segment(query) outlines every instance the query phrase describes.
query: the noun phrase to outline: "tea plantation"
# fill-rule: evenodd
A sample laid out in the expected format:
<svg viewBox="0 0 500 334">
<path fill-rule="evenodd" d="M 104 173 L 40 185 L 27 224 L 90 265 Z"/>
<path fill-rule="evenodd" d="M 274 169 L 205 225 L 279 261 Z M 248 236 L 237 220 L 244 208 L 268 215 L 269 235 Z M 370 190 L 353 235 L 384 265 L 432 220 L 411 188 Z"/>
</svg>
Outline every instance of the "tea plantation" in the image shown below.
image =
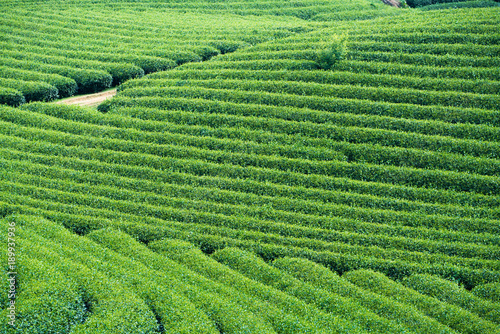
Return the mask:
<svg viewBox="0 0 500 334">
<path fill-rule="evenodd" d="M 0 333 L 148 334 L 173 333 L 451 333 L 500 333 L 500 9 L 495 1 L 411 1 L 394 8 L 378 0 L 182 0 L 2 0 L 0 26 L 0 219 L 2 280 Z M 116 86 L 119 94 L 93 109 L 52 103 L 61 98 L 100 91 Z"/>
</svg>

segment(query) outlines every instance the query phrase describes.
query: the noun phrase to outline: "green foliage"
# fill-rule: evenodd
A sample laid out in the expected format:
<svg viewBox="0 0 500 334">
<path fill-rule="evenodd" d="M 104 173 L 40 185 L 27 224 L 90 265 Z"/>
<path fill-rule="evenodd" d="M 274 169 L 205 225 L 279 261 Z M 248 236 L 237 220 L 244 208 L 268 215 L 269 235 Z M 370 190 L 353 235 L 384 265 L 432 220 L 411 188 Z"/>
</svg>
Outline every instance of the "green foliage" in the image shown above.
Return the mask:
<svg viewBox="0 0 500 334">
<path fill-rule="evenodd" d="M 237 290 L 240 295 L 244 295 L 244 299 L 239 303 L 244 303 L 254 312 L 271 323 L 276 332 L 281 333 L 314 333 L 318 331 L 315 325 L 319 313 L 314 308 L 280 291 L 252 280 L 205 255 L 198 249 L 189 243 L 176 240 L 163 239 L 149 244 L 149 248 L 174 260 L 186 266 L 197 273 Z"/>
<path fill-rule="evenodd" d="M 307 291 L 303 294 L 299 291 L 293 291 L 296 290 L 287 280 L 280 275 L 279 271 L 271 267 L 254 254 L 235 248 L 226 248 L 211 254 L 213 258 L 232 269 L 241 273 L 249 278 L 284 291 L 290 288 L 287 292 L 298 293 L 303 298 L 307 298 Z M 354 322 L 350 322 L 334 313 L 330 313 L 331 317 L 325 317 L 324 322 L 319 324 L 325 332 L 329 328 L 328 332 L 337 333 L 362 333 L 363 329 L 359 325 Z"/>
<path fill-rule="evenodd" d="M 9 79 L 0 78 L 0 87 L 5 87 L 15 89 L 20 91 L 24 95 L 26 102 L 37 101 L 51 101 L 59 97 L 57 88 L 44 82 L 24 81 L 19 80 Z"/>
<path fill-rule="evenodd" d="M 19 91 L 11 88 L 0 87 L 0 104 L 5 104 L 11 106 L 16 107 L 26 102 L 24 95 Z"/>
<path fill-rule="evenodd" d="M 454 283 L 432 275 L 412 275 L 404 280 L 403 283 L 407 286 L 423 294 L 425 294 L 447 303 L 456 305 L 464 309 L 477 314 L 480 317 L 493 322 L 500 323 L 500 304 L 484 301 L 472 294 L 468 291 Z"/>
<path fill-rule="evenodd" d="M 69 240 L 71 235 L 68 231 L 58 225 L 36 217 L 12 216 L 2 220 L 2 233 L 7 233 L 7 223 L 16 222 L 16 247 L 19 261 L 22 261 L 23 257 L 18 255 L 29 254 L 31 258 L 36 259 L 53 268 L 70 281 L 88 307 L 88 315 L 83 323 L 75 324 L 71 328 L 71 333 L 139 333 L 148 334 L 157 333 L 157 324 L 153 313 L 147 307 L 131 290 L 124 287 L 117 281 L 109 278 L 94 267 L 92 269 L 80 263 L 81 255 L 75 246 L 62 246 L 58 241 L 65 237 Z M 69 332 L 67 317 L 72 315 L 69 305 L 60 309 L 60 312 L 47 312 L 42 314 L 46 317 L 28 317 L 25 323 L 28 330 L 33 325 L 45 332 L 60 324 L 66 328 L 63 332 Z M 64 298 L 53 299 L 56 304 L 64 303 L 66 298 L 72 298 L 72 293 L 70 289 L 66 295 L 64 289 L 47 295 L 48 300 L 43 300 L 44 303 L 60 293 L 67 296 Z M 49 310 L 36 303 L 27 305 L 30 314 L 40 314 L 41 310 Z M 52 291 L 60 284 L 64 284 L 64 280 L 57 280 L 55 284 L 48 287 Z M 58 317 L 58 323 L 52 322 L 53 317 Z M 40 291 L 34 291 L 34 296 L 40 296 Z M 82 318 L 78 316 L 73 321 Z M 77 298 L 73 303 L 79 302 Z M 24 327 L 21 332 L 25 334 Z"/>
<path fill-rule="evenodd" d="M 14 326 L 10 326 L 4 321 L 0 330 L 3 333 L 69 333 L 74 327 L 83 323 L 88 315 L 83 296 L 74 280 L 57 271 L 47 263 L 27 257 L 18 262 L 16 280 L 18 284 L 17 288 L 16 307 Z M 2 317 L 7 318 L 8 309 L 3 308 Z"/>
<path fill-rule="evenodd" d="M 421 7 L 426 6 L 443 3 L 449 3 L 462 2 L 467 0 L 406 0 L 407 4 L 412 7 Z"/>
<path fill-rule="evenodd" d="M 62 98 L 70 96 L 75 94 L 77 90 L 77 85 L 75 80 L 60 75 L 54 74 L 47 74 L 43 73 L 12 68 L 0 66 L 0 77 L 8 79 L 16 79 L 26 81 L 32 81 L 45 82 L 55 87 L 58 91 L 58 95 Z"/>
<path fill-rule="evenodd" d="M 347 52 L 347 36 L 335 36 L 330 44 L 327 49 L 321 51 L 316 55 L 315 60 L 317 63 L 319 68 L 325 70 L 329 70 L 333 69 L 336 63 L 341 60 L 346 56 Z"/>
<path fill-rule="evenodd" d="M 365 270 L 359 270 L 346 273 L 342 277 L 363 288 L 371 291 L 394 299 L 399 302 L 412 305 L 417 308 L 426 315 L 434 318 L 443 324 L 462 333 L 497 333 L 497 325 L 488 321 L 482 319 L 476 315 L 454 305 L 442 302 L 434 298 L 423 295 L 416 291 L 406 287 L 401 284 L 391 280 L 379 273 Z"/>
<path fill-rule="evenodd" d="M 481 8 L 496 7 L 500 6 L 500 4 L 496 1 L 487 1 L 475 0 L 473 1 L 466 1 L 446 3 L 439 3 L 431 5 L 427 5 L 419 8 L 421 10 L 442 10 L 446 9 L 467 8 Z"/>
<path fill-rule="evenodd" d="M 374 0 L 332 1 L 152 1 L 81 0 L 29 2 L 6 0 L 0 5 L 7 13 L 0 26 L 0 85 L 11 94 L 59 90 L 60 96 L 99 89 L 120 83 L 118 96 L 100 106 L 99 110 L 44 103 L 0 108 L 0 217 L 19 212 L 37 217 L 7 217 L 16 221 L 24 268 L 20 296 L 40 294 L 42 299 L 26 298 L 23 323 L 46 331 L 92 333 L 313 333 L 346 332 L 485 333 L 497 331 L 495 302 L 484 300 L 486 293 L 495 298 L 495 284 L 500 282 L 500 195 L 500 130 L 499 12 L 495 7 L 422 12 L 392 8 Z M 45 265 L 57 280 L 34 278 Z M 62 309 L 62 313 L 39 310 L 41 302 Z M 343 47 L 349 35 L 349 53 L 338 59 Z M 68 289 L 69 302 L 56 288 Z M 472 295 L 450 281 L 473 290 Z M 368 268 L 379 273 L 351 271 Z M 416 285 L 412 289 L 393 280 Z"/>
<path fill-rule="evenodd" d="M 500 283 L 492 283 L 481 285 L 479 285 L 473 288 L 471 291 L 474 295 L 485 300 L 487 300 L 496 303 L 500 303 Z"/>
<path fill-rule="evenodd" d="M 399 324 L 416 333 L 454 333 L 451 329 L 441 324 L 437 321 L 420 313 L 416 308 L 397 302 L 392 299 L 369 291 L 361 288 L 340 277 L 335 273 L 329 270 L 325 267 L 306 259 L 285 257 L 277 259 L 272 262 L 274 266 L 290 274 L 297 278 L 314 285 L 345 297 L 354 299 L 363 306 L 382 317 L 389 319 Z"/>
</svg>

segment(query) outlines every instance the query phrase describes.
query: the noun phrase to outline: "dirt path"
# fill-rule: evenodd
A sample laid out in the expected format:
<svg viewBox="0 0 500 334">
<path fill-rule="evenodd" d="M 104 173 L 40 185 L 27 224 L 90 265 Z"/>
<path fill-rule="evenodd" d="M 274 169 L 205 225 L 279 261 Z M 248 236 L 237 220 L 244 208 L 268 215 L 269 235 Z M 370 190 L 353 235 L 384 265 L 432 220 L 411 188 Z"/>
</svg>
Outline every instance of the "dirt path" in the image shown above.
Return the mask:
<svg viewBox="0 0 500 334">
<path fill-rule="evenodd" d="M 55 102 L 57 104 L 77 105 L 84 106 L 95 107 L 101 103 L 105 100 L 110 98 L 116 95 L 117 91 L 118 90 L 114 89 L 103 92 L 92 94 L 85 95 L 69 98 Z"/>
</svg>

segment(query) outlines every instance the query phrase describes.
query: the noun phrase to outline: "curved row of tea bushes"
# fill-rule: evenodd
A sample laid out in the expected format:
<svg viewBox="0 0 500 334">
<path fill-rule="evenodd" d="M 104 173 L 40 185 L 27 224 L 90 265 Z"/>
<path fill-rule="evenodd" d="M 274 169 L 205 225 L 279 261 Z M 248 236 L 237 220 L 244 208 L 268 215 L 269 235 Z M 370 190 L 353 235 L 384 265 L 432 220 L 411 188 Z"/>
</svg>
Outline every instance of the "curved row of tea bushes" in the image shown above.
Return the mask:
<svg viewBox="0 0 500 334">
<path fill-rule="evenodd" d="M 19 60 L 11 58 L 0 58 L 0 65 L 21 69 L 22 70 L 28 68 L 33 71 L 52 74 L 57 74 L 74 79 L 78 86 L 78 92 L 83 93 L 91 93 L 103 90 L 110 87 L 112 82 L 112 76 L 107 72 L 101 70 L 81 69 L 60 65 L 54 65 L 35 62 L 24 60 Z"/>
<path fill-rule="evenodd" d="M 98 231 L 90 236 L 100 243 L 104 243 L 111 237 L 114 243 L 111 248 L 116 249 L 124 246 L 137 252 L 135 256 L 136 260 L 132 260 L 97 244 L 86 238 L 79 237 L 71 234 L 66 230 L 55 224 L 42 221 L 38 221 L 36 226 L 30 225 L 31 230 L 36 232 L 40 237 L 31 237 L 43 244 L 51 245 L 57 248 L 60 255 L 78 262 L 83 266 L 93 266 L 100 276 L 107 276 L 123 288 L 132 290 L 136 300 L 148 304 L 147 313 L 157 315 L 163 322 L 163 329 L 172 332 L 190 333 L 194 332 L 205 333 L 216 333 L 216 326 L 229 333 L 275 333 L 265 323 L 222 295 L 208 291 L 203 291 L 203 286 L 186 284 L 165 270 L 152 270 L 137 260 L 140 255 L 141 246 L 129 237 L 125 240 L 123 235 L 116 235 L 116 231 Z M 144 321 L 133 324 L 133 319 L 124 318 L 122 322 L 131 326 L 139 326 L 143 328 L 149 324 Z M 192 276 L 184 269 L 177 265 L 171 271 L 179 271 Z M 153 318 L 155 325 L 154 334 L 158 331 L 157 320 Z M 177 300 L 181 304 L 169 304 L 172 299 Z M 166 290 L 161 286 L 172 285 L 172 289 Z M 117 326 L 118 330 L 114 333 L 126 333 Z M 172 268 L 173 262 L 165 259 L 164 263 L 169 263 Z M 147 331 L 143 329 L 143 333 L 149 333 L 154 331 Z M 105 304 L 101 307 L 113 307 Z M 138 312 L 133 307 L 130 311 Z M 131 272 L 138 272 L 134 275 L 130 275 Z M 177 319 L 171 318 L 175 314 Z M 209 312 L 204 314 L 203 309 Z"/>
<path fill-rule="evenodd" d="M 166 256 L 207 278 L 238 290 L 238 291 L 258 300 L 264 300 L 267 302 L 261 302 L 261 316 L 269 321 L 278 332 L 303 333 L 312 332 L 316 332 L 315 323 L 320 321 L 321 313 L 313 307 L 308 305 L 303 302 L 276 289 L 249 279 L 237 272 L 227 267 L 222 265 L 204 254 L 198 249 L 189 243 L 178 240 L 173 240 L 166 239 L 149 244 L 148 247 L 158 253 Z"/>
<path fill-rule="evenodd" d="M 416 308 L 398 302 L 385 296 L 377 294 L 361 288 L 340 277 L 335 273 L 329 270 L 325 267 L 303 258 L 295 258 L 285 257 L 276 259 L 272 263 L 273 266 L 303 281 L 348 298 L 352 298 L 365 307 L 375 313 L 381 316 L 391 320 L 417 333 L 454 333 L 451 329 L 441 324 L 436 320 L 421 313 Z"/>
<path fill-rule="evenodd" d="M 154 84 L 153 79 L 203 80 L 214 79 L 223 79 L 244 80 L 242 79 L 269 81 L 273 80 L 278 81 L 291 81 L 338 85 L 343 84 L 357 85 L 365 87 L 385 87 L 413 89 L 425 91 L 447 91 L 482 94 L 496 94 L 500 93 L 500 83 L 493 81 L 486 81 L 443 78 L 422 78 L 397 75 L 374 74 L 362 73 L 354 73 L 346 71 L 320 71 L 316 72 L 308 71 L 260 71 L 223 69 L 198 71 L 189 69 L 185 67 L 181 67 L 173 71 L 156 72 L 148 76 L 148 80 L 140 81 L 131 81 L 126 83 L 132 85 L 143 85 Z M 119 88 L 121 89 L 128 87 L 124 85 Z"/>
<path fill-rule="evenodd" d="M 11 106 L 16 107 L 26 102 L 26 100 L 23 94 L 19 91 L 15 89 L 3 87 L 0 87 L 0 104 L 5 104 Z"/>
<path fill-rule="evenodd" d="M 26 102 L 37 101 L 51 101 L 59 97 L 58 90 L 57 88 L 51 85 L 44 82 L 30 81 L 26 81 L 11 79 L 0 78 L 0 87 L 16 89 L 22 93 L 26 101 Z"/>
<path fill-rule="evenodd" d="M 312 332 L 338 333 L 340 329 L 333 327 L 326 327 L 322 322 L 333 326 L 328 315 L 323 314 L 299 301 L 282 294 L 277 296 L 269 305 L 266 300 L 266 296 L 250 294 L 246 291 L 239 291 L 233 286 L 227 286 L 198 274 L 164 256 L 150 250 L 127 235 L 114 230 L 101 230 L 89 233 L 90 238 L 126 256 L 132 256 L 149 268 L 156 271 L 162 276 L 172 277 L 173 281 L 181 281 L 183 285 L 189 285 L 208 292 L 206 297 L 212 297 L 221 296 L 217 299 L 225 299 L 228 305 L 220 307 L 219 312 L 212 308 L 216 305 L 209 305 L 211 300 L 203 300 L 196 299 L 197 307 L 208 308 L 212 317 L 222 317 L 216 321 L 219 327 L 228 326 L 229 332 L 250 333 L 263 324 L 268 324 L 274 329 L 268 328 L 267 332 L 286 333 L 294 329 L 299 329 L 299 331 Z M 316 321 L 315 325 L 304 322 L 307 317 Z M 252 314 L 250 310 L 259 318 L 245 318 L 245 315 Z M 197 298 L 193 292 L 189 292 L 188 297 L 193 299 Z M 275 307 L 283 308 L 283 313 L 279 314 Z M 264 313 L 266 309 L 274 313 L 274 315 Z M 244 323 L 252 320 L 256 322 L 252 325 Z M 268 295 L 272 296 L 277 294 L 270 290 Z M 237 311 L 242 312 L 239 320 Z M 295 310 L 300 310 L 298 318 Z M 286 303 L 278 301 L 282 298 Z M 231 305 L 236 310 L 230 310 Z M 274 307 L 274 303 L 279 304 Z"/>
<path fill-rule="evenodd" d="M 227 79 L 223 81 L 219 79 L 205 80 L 191 80 L 181 81 L 174 79 L 163 79 L 156 82 L 148 79 L 146 88 L 152 89 L 146 94 L 153 96 L 161 94 L 161 87 L 178 86 L 190 86 L 217 89 L 231 89 L 245 91 L 259 91 L 273 93 L 285 92 L 291 95 L 315 96 L 388 102 L 395 103 L 421 105 L 434 105 L 496 110 L 500 107 L 500 98 L 493 94 L 488 95 L 457 92 L 434 92 L 397 88 L 365 87 L 356 85 L 334 84 L 323 84 L 307 82 L 300 82 L 280 80 L 281 81 L 269 80 L 265 81 L 248 79 L 244 81 Z M 126 91 L 129 96 L 133 96 L 134 92 L 141 89 L 130 84 L 120 89 Z M 153 88 L 158 88 L 159 92 L 155 92 Z"/>
<path fill-rule="evenodd" d="M 419 8 L 421 10 L 427 11 L 432 10 L 443 10 L 447 9 L 468 8 L 480 8 L 495 7 L 499 7 L 500 5 L 497 1 L 491 0 L 483 1 L 479 0 L 467 1 L 465 0 L 460 2 L 444 3 L 439 3 L 431 5 L 427 5 Z"/>
<path fill-rule="evenodd" d="M 16 221 L 16 241 L 20 252 L 27 252 L 33 258 L 38 260 L 55 269 L 76 285 L 78 290 L 83 292 L 84 301 L 90 306 L 84 322 L 76 325 L 71 328 L 72 333 L 157 333 L 157 324 L 153 312 L 130 290 L 96 270 L 83 265 L 72 259 L 67 258 L 64 253 L 59 253 L 55 250 L 59 248 L 62 252 L 62 247 L 55 247 L 54 241 L 47 238 L 42 237 L 40 231 L 35 232 L 34 226 L 45 227 L 45 233 L 50 233 L 53 227 L 34 217 L 10 217 L 2 222 Z M 46 325 L 52 327 L 53 323 L 49 322 L 54 312 L 47 314 L 50 319 L 30 318 L 30 321 L 44 320 Z M 39 307 L 35 307 L 35 313 L 41 316 Z M 25 333 L 24 329 L 13 333 Z"/>
<path fill-rule="evenodd" d="M 71 96 L 77 92 L 82 94 L 96 92 L 148 73 L 167 70 L 187 62 L 197 62 L 208 59 L 220 53 L 228 53 L 251 44 L 295 34 L 295 29 L 315 29 L 302 27 L 303 21 L 285 16 L 278 21 L 265 17 L 248 20 L 235 16 L 230 18 L 219 14 L 201 14 L 192 7 L 200 7 L 201 3 L 177 4 L 195 11 L 187 12 L 159 12 L 153 8 L 143 8 L 138 4 L 129 11 L 112 10 L 104 7 L 93 10 L 78 2 L 79 9 L 67 2 L 62 6 L 52 6 L 48 3 L 21 4 L 11 7 L 8 3 L 4 3 L 11 14 L 0 21 L 0 30 L 6 37 L 0 44 L 2 49 L 0 63 L 4 73 L 0 72 L 0 76 L 5 78 L 47 82 L 58 88 L 60 97 Z M 79 86 L 68 87 L 68 82 L 56 82 L 54 75 L 62 76 Z M 20 103 L 3 98 L 0 103 L 15 105 Z M 218 26 L 215 30 L 205 28 L 214 24 Z M 31 96 L 26 96 L 27 101 L 34 100 Z M 36 100 L 49 100 L 45 97 Z"/>
<path fill-rule="evenodd" d="M 256 208 L 248 208 L 237 216 L 235 212 L 231 218 L 226 216 L 240 208 L 236 206 L 218 206 L 212 202 L 203 202 L 184 199 L 166 200 L 157 195 L 140 192 L 135 194 L 127 190 L 131 203 L 120 203 L 116 189 L 109 187 L 91 188 L 86 199 L 79 196 L 71 195 L 63 191 L 64 187 L 70 188 L 75 191 L 82 187 L 74 183 L 60 181 L 58 185 L 54 180 L 40 180 L 39 186 L 46 186 L 42 189 L 31 186 L 25 183 L 34 180 L 19 173 L 19 183 L 24 184 L 25 190 L 17 192 L 29 195 L 30 191 L 35 193 L 41 198 L 45 198 L 48 202 L 53 201 L 58 193 L 61 197 L 55 201 L 61 203 L 67 203 L 72 199 L 78 200 L 78 206 L 89 205 L 89 209 L 94 208 L 99 209 L 108 204 L 107 210 L 117 209 L 117 213 L 122 213 L 134 215 L 134 210 L 138 210 L 142 204 L 141 213 L 148 213 L 156 211 L 156 217 L 165 220 L 170 220 L 192 224 L 206 224 L 210 222 L 215 226 L 226 227 L 235 229 L 249 230 L 248 238 L 255 239 L 265 232 L 270 233 L 269 239 L 281 244 L 292 244 L 309 249 L 339 252 L 350 250 L 371 256 L 389 259 L 403 259 L 408 262 L 417 262 L 438 263 L 444 261 L 464 267 L 475 269 L 499 270 L 498 266 L 493 260 L 463 258 L 457 255 L 449 256 L 442 254 L 426 254 L 405 249 L 401 250 L 387 249 L 370 246 L 370 242 L 360 242 L 350 245 L 342 243 L 342 237 L 334 233 L 330 233 L 321 228 L 305 226 L 301 226 L 300 222 L 293 222 L 289 225 L 285 225 L 275 218 L 250 216 L 256 213 L 262 215 Z M 192 215 L 188 218 L 182 216 L 189 209 L 203 208 L 208 212 L 202 215 Z M 18 191 L 18 186 L 12 184 L 11 177 L 5 173 L 6 185 L 12 189 Z M 292 219 L 303 218 L 299 215 L 288 215 Z M 143 204 L 143 197 L 151 199 Z M 108 190 L 110 199 L 104 199 Z M 470 257 L 470 251 L 463 256 Z M 268 239 L 264 234 L 262 240 Z M 50 181 L 54 184 L 49 188 Z M 377 245 L 377 238 L 373 241 Z M 255 233 L 249 231 L 260 231 Z M 277 216 L 281 215 L 277 211 Z"/>
<path fill-rule="evenodd" d="M 174 152 L 177 146 L 186 146 L 206 150 L 240 153 L 245 155 L 254 154 L 263 159 L 265 154 L 272 156 L 269 161 L 278 156 L 284 159 L 294 159 L 294 168 L 290 167 L 289 171 L 298 171 L 300 165 L 309 166 L 311 172 L 323 174 L 322 170 L 328 170 L 323 161 L 341 161 L 360 162 L 407 167 L 442 169 L 461 172 L 470 172 L 485 175 L 496 175 L 498 168 L 496 160 L 470 157 L 463 157 L 462 155 L 431 152 L 414 149 L 403 150 L 399 148 L 374 146 L 374 145 L 338 143 L 326 148 L 306 147 L 301 148 L 291 145 L 269 145 L 248 143 L 243 141 L 215 139 L 209 139 L 197 136 L 176 134 L 153 135 L 145 136 L 145 134 L 131 131 L 126 135 L 110 134 L 114 129 L 110 128 L 108 139 L 113 140 L 112 144 L 103 142 L 102 138 L 95 138 L 95 131 L 99 130 L 99 137 L 101 137 L 106 128 L 85 126 L 71 127 L 64 126 L 64 129 L 56 128 L 55 131 L 64 131 L 67 142 L 75 144 L 80 140 L 85 140 L 88 145 L 99 142 L 102 148 L 116 149 L 129 153 L 134 145 L 129 141 L 137 142 L 135 146 L 145 153 L 166 156 L 168 151 L 172 157 L 180 156 Z M 37 128 L 37 121 L 24 118 L 13 120 L 21 125 Z M 31 133 L 34 137 L 43 136 L 48 139 L 54 131 L 38 129 L 39 134 L 35 134 L 34 128 Z M 247 165 L 253 165 L 250 158 L 247 158 Z M 8 113 L 3 119 L 10 119 Z M 266 167 L 279 166 L 275 164 L 271 164 Z M 193 158 L 200 156 L 193 153 Z M 79 137 L 73 134 L 76 130 Z M 237 159 L 231 160 L 236 163 Z"/>
<path fill-rule="evenodd" d="M 236 113 L 248 110 L 249 106 L 253 109 L 258 106 L 267 107 L 284 107 L 296 109 L 303 109 L 307 112 L 311 109 L 323 112 L 347 113 L 358 115 L 381 115 L 391 117 L 397 117 L 405 119 L 434 120 L 455 123 L 466 123 L 490 125 L 498 127 L 500 123 L 499 111 L 491 110 L 473 109 L 444 106 L 424 106 L 405 104 L 352 99 L 344 99 L 332 97 L 317 97 L 275 93 L 244 91 L 229 89 L 225 90 L 186 86 L 181 85 L 162 88 L 160 93 L 159 89 L 147 88 L 139 90 L 133 90 L 129 93 L 123 91 L 114 99 L 100 105 L 98 110 L 106 112 L 119 107 L 143 107 L 157 109 L 172 109 L 177 110 L 189 104 L 191 108 L 203 103 L 202 107 L 211 106 L 213 109 L 237 104 L 237 108 L 231 112 Z M 148 97 L 149 93 L 157 95 Z"/>
<path fill-rule="evenodd" d="M 484 300 L 496 303 L 500 303 L 500 283 L 491 283 L 487 284 L 481 285 L 475 287 L 471 292 L 476 296 L 483 299 Z"/>
<path fill-rule="evenodd" d="M 476 314 L 482 318 L 496 323 L 500 323 L 500 304 L 481 300 L 462 287 L 460 287 L 455 283 L 430 275 L 412 275 L 404 280 L 403 283 L 407 286 L 421 293 L 438 299 L 447 303 L 456 305 L 464 309 Z"/>
<path fill-rule="evenodd" d="M 23 254 L 22 258 L 17 256 L 15 274 L 7 276 L 10 278 L 14 277 L 16 286 L 15 308 L 13 326 L 4 321 L 0 326 L 1 333 L 34 333 L 67 332 L 85 321 L 89 311 L 85 304 L 84 297 L 81 293 L 75 281 L 65 275 L 41 259 L 35 259 Z M 8 316 L 12 307 L 2 307 L 1 316 L 5 319 L 11 320 Z M 9 290 L 4 290 L 4 294 L 7 298 Z M 1 224 L 6 231 L 7 224 Z M 5 276 L 3 281 L 10 282 Z"/>
<path fill-rule="evenodd" d="M 380 226 L 373 223 L 365 223 L 353 220 L 337 219 L 330 218 L 329 220 L 324 222 L 318 217 L 314 226 L 319 227 L 334 227 L 342 231 L 349 232 L 356 232 L 360 229 L 366 233 L 376 233 L 377 237 L 368 239 L 359 235 L 355 237 L 353 235 L 342 237 L 343 234 L 331 232 L 327 234 L 330 240 L 348 241 L 352 242 L 359 239 L 359 243 L 366 244 L 365 243 L 384 246 L 392 244 L 391 239 L 379 238 L 383 235 L 392 236 L 400 236 L 412 240 L 410 244 L 403 243 L 406 249 L 423 250 L 435 252 L 442 252 L 446 253 L 451 252 L 450 255 L 455 255 L 459 254 L 466 257 L 479 257 L 488 258 L 495 257 L 490 245 L 490 253 L 487 249 L 477 248 L 478 245 L 475 246 L 462 244 L 462 242 L 467 242 L 493 245 L 498 243 L 495 239 L 490 237 L 486 239 L 486 235 L 483 234 L 481 238 L 474 238 L 473 234 L 440 233 L 432 232 L 419 227 L 396 227 L 388 225 Z M 154 176 L 156 178 L 165 182 L 194 182 L 200 186 L 207 185 L 207 186 L 218 185 L 225 181 L 228 185 L 233 184 L 218 178 L 206 177 L 200 180 L 199 177 L 182 174 L 172 175 L 168 177 L 159 172 L 155 172 L 144 168 L 131 168 L 129 167 L 121 170 L 129 170 L 128 177 L 134 169 L 138 172 L 135 177 L 141 178 Z M 89 174 L 82 180 L 87 180 L 93 177 L 92 170 L 99 171 L 111 167 L 104 164 L 66 164 L 70 161 L 58 159 L 56 163 L 66 165 L 71 168 L 77 167 L 86 169 Z M 59 175 L 67 175 L 70 171 L 75 175 L 73 169 L 67 170 L 58 169 L 53 172 L 46 169 L 37 169 L 27 168 L 37 173 L 42 172 L 52 175 L 59 173 Z M 40 156 L 31 155 L 27 161 L 42 163 L 54 164 L 54 161 L 46 160 L 42 160 Z M 12 152 L 3 152 L 6 157 L 26 158 Z M 247 192 L 249 183 L 244 181 L 240 190 L 239 186 L 236 190 L 242 191 Z M 439 241 L 438 244 L 428 244 L 422 240 L 416 241 L 421 238 Z M 273 187 L 275 189 L 289 193 L 292 189 Z M 1 163 L 6 168 L 15 168 L 16 165 Z M 398 238 L 393 241 L 396 244 L 401 244 L 404 239 Z M 124 182 L 131 183 L 127 178 L 116 185 L 123 186 Z M 280 214 L 286 220 L 293 218 L 293 216 Z M 136 186 L 145 182 L 143 181 L 132 183 Z M 307 219 L 312 222 L 313 216 L 309 216 Z M 453 246 L 450 242 L 461 242 Z M 300 188 L 296 190 L 302 192 L 305 188 Z M 260 189 L 259 185 L 255 183 L 256 189 Z M 117 172 L 121 169 L 114 168 Z M 97 178 L 104 181 L 102 177 Z M 147 184 L 145 189 L 149 190 Z M 24 162 L 23 166 L 27 166 Z M 151 189 L 155 189 L 154 185 Z"/>
<path fill-rule="evenodd" d="M 491 322 L 482 319 L 476 315 L 454 305 L 442 302 L 434 298 L 423 295 L 414 290 L 406 287 L 401 284 L 391 280 L 379 273 L 365 270 L 361 270 L 346 273 L 342 277 L 363 288 L 379 294 L 387 296 L 403 303 L 412 305 L 420 309 L 423 313 L 436 319 L 442 323 L 462 333 L 498 333 L 498 326 Z"/>
<path fill-rule="evenodd" d="M 70 96 L 75 94 L 77 90 L 77 83 L 72 79 L 56 74 L 46 74 L 37 72 L 18 69 L 2 66 L 0 66 L 0 78 L 28 81 L 45 82 L 54 87 L 58 90 L 58 96 L 62 98 Z"/>
<path fill-rule="evenodd" d="M 346 162 L 334 160 L 330 162 L 307 162 L 294 164 L 295 159 L 280 159 L 263 156 L 253 156 L 236 153 L 214 151 L 192 148 L 163 147 L 176 156 L 169 159 L 162 158 L 161 150 L 159 156 L 148 153 L 129 154 L 126 149 L 122 152 L 111 149 L 104 150 L 89 148 L 61 145 L 53 141 L 57 139 L 57 133 L 48 131 L 38 132 L 33 129 L 27 132 L 20 127 L 9 126 L 20 138 L 2 136 L 5 141 L 5 145 L 12 148 L 47 154 L 53 154 L 57 149 L 60 156 L 71 156 L 75 154 L 85 156 L 91 155 L 96 159 L 108 162 L 119 162 L 135 165 L 143 164 L 150 167 L 159 169 L 177 165 L 181 159 L 185 159 L 202 162 L 202 165 L 190 167 L 197 169 L 205 163 L 215 163 L 224 165 L 230 174 L 251 175 L 258 173 L 262 170 L 266 170 L 270 176 L 285 172 L 290 175 L 287 184 L 294 184 L 294 173 L 301 179 L 308 179 L 312 183 L 317 176 L 326 180 L 335 177 L 347 177 L 363 181 L 388 182 L 411 186 L 427 186 L 438 189 L 445 189 L 459 191 L 471 191 L 487 195 L 496 193 L 495 189 L 499 186 L 497 177 L 440 170 L 432 170 L 403 167 L 386 166 L 360 162 Z M 306 165 L 316 168 L 316 174 L 310 174 L 304 175 L 301 171 Z M 33 137 L 27 135 L 35 135 L 38 140 L 49 140 L 46 142 L 35 142 Z M 76 143 L 81 142 L 82 138 L 75 137 Z M 189 154 L 195 154 L 197 158 L 190 157 Z"/>
<path fill-rule="evenodd" d="M 255 285 L 254 280 L 268 286 L 275 288 L 317 307 L 325 312 L 338 315 L 360 325 L 367 330 L 385 333 L 401 333 L 403 329 L 382 318 L 376 316 L 359 305 L 353 300 L 339 296 L 303 283 L 274 269 L 248 253 L 233 249 L 233 250 L 226 249 L 220 252 L 229 252 L 230 256 L 236 256 L 242 261 L 248 260 L 245 264 L 251 268 L 258 268 L 262 274 L 248 275 L 246 270 L 240 270 L 231 266 L 232 270 L 228 270 L 213 260 L 207 257 L 198 249 L 194 248 L 191 244 L 174 240 L 163 240 L 149 245 L 150 248 L 200 272 L 206 273 L 213 277 L 225 277 L 221 281 L 229 281 L 225 275 L 232 276 L 239 281 L 245 280 L 233 271 L 243 274 L 251 279 L 248 285 Z M 215 253 L 213 257 L 224 256 L 219 253 Z"/>
<path fill-rule="evenodd" d="M 71 67 L 77 69 L 88 69 L 105 71 L 112 75 L 113 79 L 112 85 L 117 85 L 129 79 L 138 78 L 142 77 L 144 74 L 144 70 L 137 66 L 131 64 L 125 63 L 104 62 L 78 59 L 76 60 L 64 57 L 56 56 L 51 56 L 41 53 L 33 53 L 33 48 L 29 48 L 25 51 L 19 51 L 18 47 L 12 46 L 13 50 L 8 50 L 4 47 L 0 54 L 3 58 L 11 58 L 26 61 L 54 65 Z M 43 52 L 43 49 L 38 52 Z M 173 67 L 174 63 L 170 66 Z"/>
</svg>

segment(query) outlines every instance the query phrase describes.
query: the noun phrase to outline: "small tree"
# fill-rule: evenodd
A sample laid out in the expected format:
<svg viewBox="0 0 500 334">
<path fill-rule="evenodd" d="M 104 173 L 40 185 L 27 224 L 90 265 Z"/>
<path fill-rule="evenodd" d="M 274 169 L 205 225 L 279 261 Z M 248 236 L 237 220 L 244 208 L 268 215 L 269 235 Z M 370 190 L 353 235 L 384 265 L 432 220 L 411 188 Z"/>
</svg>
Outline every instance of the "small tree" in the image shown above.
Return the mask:
<svg viewBox="0 0 500 334">
<path fill-rule="evenodd" d="M 329 48 L 319 51 L 316 56 L 316 61 L 319 68 L 326 70 L 332 69 L 335 63 L 344 58 L 347 52 L 347 39 L 345 35 L 340 36 L 335 36 Z"/>
</svg>

